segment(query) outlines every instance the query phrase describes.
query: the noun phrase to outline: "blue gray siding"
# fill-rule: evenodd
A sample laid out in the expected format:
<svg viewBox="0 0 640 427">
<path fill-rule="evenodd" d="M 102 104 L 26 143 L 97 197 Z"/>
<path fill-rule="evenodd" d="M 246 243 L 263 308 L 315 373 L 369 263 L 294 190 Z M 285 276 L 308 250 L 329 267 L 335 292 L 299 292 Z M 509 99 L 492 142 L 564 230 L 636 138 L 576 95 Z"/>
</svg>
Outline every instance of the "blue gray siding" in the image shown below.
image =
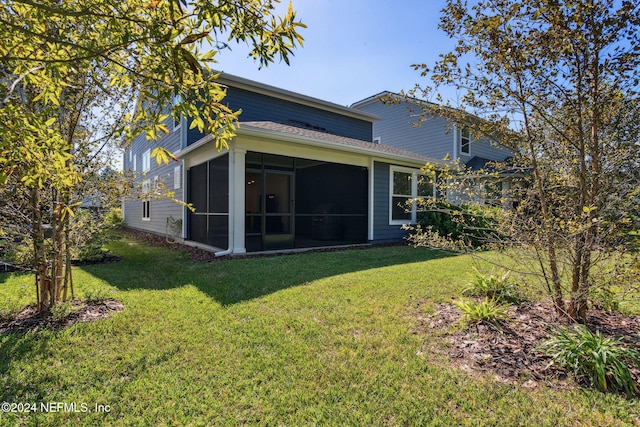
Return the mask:
<svg viewBox="0 0 640 427">
<path fill-rule="evenodd" d="M 180 150 L 180 129 L 173 131 L 173 121 L 170 117 L 165 124 L 172 132 L 167 135 L 163 135 L 157 142 L 147 141 L 144 134 L 135 138 L 130 147 L 124 152 L 123 167 L 126 170 L 134 171 L 134 167 L 129 161 L 129 152 L 136 155 L 135 182 L 136 188 L 140 188 L 142 181 L 149 179 L 153 185 L 155 175 L 168 191 L 175 191 L 175 198 L 182 200 L 184 183 L 182 181 L 179 189 L 174 189 L 174 168 L 180 164 L 182 177 L 182 162 L 177 162 L 170 160 L 168 164 L 157 164 L 156 158 L 151 158 L 149 172 L 142 173 L 142 161 L 143 153 L 148 149 L 152 151 L 160 144 L 172 152 Z M 137 198 L 130 198 L 125 200 L 123 204 L 125 221 L 129 227 L 164 235 L 166 231 L 167 218 L 172 217 L 176 219 L 182 218 L 183 208 L 175 202 L 166 198 L 150 199 L 150 221 L 142 220 L 142 201 Z"/>
<path fill-rule="evenodd" d="M 426 117 L 426 121 L 420 122 L 421 112 L 419 106 L 408 102 L 400 102 L 396 104 L 385 104 L 376 100 L 354 106 L 356 109 L 378 115 L 384 119 L 373 123 L 373 139 L 379 138 L 382 144 L 400 148 L 437 159 L 442 159 L 448 156 L 454 158 L 454 142 L 453 127 L 446 119 L 437 117 Z M 491 160 L 501 161 L 511 155 L 507 149 L 491 143 L 487 140 L 472 141 L 469 155 L 460 153 L 460 140 L 456 141 L 458 156 L 463 163 L 476 156 Z"/>
<path fill-rule="evenodd" d="M 296 122 L 310 125 L 325 132 L 366 141 L 372 141 L 372 123 L 368 121 L 342 115 L 321 109 L 265 95 L 234 87 L 229 87 L 223 102 L 234 111 L 243 110 L 239 118 L 240 122 L 263 121 L 270 121 L 278 123 Z M 200 139 L 204 135 L 193 130 L 189 132 L 187 143 L 189 145 Z"/>
<path fill-rule="evenodd" d="M 373 223 L 373 242 L 395 241 L 400 240 L 406 235 L 406 231 L 402 230 L 400 225 L 389 225 L 390 197 L 390 164 L 379 162 L 374 162 L 374 197 L 373 204 L 374 208 Z"/>
</svg>

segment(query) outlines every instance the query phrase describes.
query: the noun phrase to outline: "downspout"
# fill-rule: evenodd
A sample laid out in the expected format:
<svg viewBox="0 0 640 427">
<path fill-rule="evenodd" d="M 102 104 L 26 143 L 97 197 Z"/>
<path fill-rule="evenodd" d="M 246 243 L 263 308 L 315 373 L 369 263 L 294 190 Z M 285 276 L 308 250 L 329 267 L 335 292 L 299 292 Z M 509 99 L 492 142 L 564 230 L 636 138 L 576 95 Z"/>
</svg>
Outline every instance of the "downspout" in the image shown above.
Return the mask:
<svg viewBox="0 0 640 427">
<path fill-rule="evenodd" d="M 453 127 L 453 142 L 452 159 L 454 166 L 456 165 L 458 157 L 458 148 L 457 150 L 458 144 L 457 145 L 458 139 L 458 129 L 456 124 L 454 124 Z M 452 203 L 451 189 L 447 186 L 446 194 L 446 198 L 448 203 Z"/>
<path fill-rule="evenodd" d="M 458 159 L 457 144 L 457 139 L 458 141 L 457 134 L 458 130 L 457 129 L 457 125 L 454 124 L 453 131 L 453 142 L 452 159 L 454 162 Z"/>
<path fill-rule="evenodd" d="M 374 202 L 375 190 L 375 168 L 374 170 L 375 163 L 374 159 L 370 158 L 369 162 L 369 166 L 368 177 L 369 181 L 368 185 L 369 189 L 369 193 L 368 222 L 369 220 L 368 229 L 368 239 L 370 242 L 374 240 L 375 236 L 374 221 L 375 223 L 375 206 Z"/>
</svg>

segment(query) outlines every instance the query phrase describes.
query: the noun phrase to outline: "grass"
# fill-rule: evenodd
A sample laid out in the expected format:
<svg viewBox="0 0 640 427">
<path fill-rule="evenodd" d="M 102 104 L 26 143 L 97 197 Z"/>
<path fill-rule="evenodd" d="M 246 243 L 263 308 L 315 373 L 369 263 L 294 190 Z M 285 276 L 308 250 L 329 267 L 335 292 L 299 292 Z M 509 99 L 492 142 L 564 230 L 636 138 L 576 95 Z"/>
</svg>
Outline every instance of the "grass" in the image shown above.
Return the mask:
<svg viewBox="0 0 640 427">
<path fill-rule="evenodd" d="M 365 250 L 304 254 L 200 264 L 189 263 L 185 254 L 126 240 L 115 242 L 110 249 L 125 259 L 119 263 L 76 268 L 74 279 L 79 295 L 114 294 L 127 308 L 110 319 L 76 325 L 64 331 L 0 335 L 0 392 L 2 401 L 38 404 L 37 413 L 0 413 L 0 425 L 113 425 L 118 426 L 207 425 L 441 425 L 506 426 L 529 425 L 629 425 L 640 416 L 637 402 L 617 395 L 575 390 L 531 389 L 499 383 L 489 377 L 476 377 L 449 366 L 440 355 L 419 353 L 425 341 L 439 342 L 440 337 L 416 334 L 415 307 L 446 301 L 459 294 L 473 274 L 470 257 L 448 257 L 422 248 L 390 247 Z M 31 303 L 32 277 L 25 274 L 0 275 L 0 309 L 7 300 L 13 305 Z M 40 403 L 84 403 L 91 412 L 40 412 Z M 95 404 L 108 406 L 109 412 L 94 412 Z"/>
</svg>

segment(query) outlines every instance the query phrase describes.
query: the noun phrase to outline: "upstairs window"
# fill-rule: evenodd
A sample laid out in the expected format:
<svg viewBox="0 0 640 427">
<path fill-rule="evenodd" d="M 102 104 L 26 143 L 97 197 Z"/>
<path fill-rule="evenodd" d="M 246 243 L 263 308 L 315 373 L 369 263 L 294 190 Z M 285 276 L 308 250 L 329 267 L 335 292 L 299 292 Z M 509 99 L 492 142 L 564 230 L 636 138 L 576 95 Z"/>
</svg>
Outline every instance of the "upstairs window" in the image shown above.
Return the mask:
<svg viewBox="0 0 640 427">
<path fill-rule="evenodd" d="M 463 127 L 460 133 L 460 153 L 463 154 L 470 154 L 470 151 L 471 137 L 469 129 L 467 127 Z"/>
<path fill-rule="evenodd" d="M 148 172 L 150 169 L 150 150 L 146 150 L 143 155 L 142 160 L 142 171 L 144 172 Z"/>
</svg>

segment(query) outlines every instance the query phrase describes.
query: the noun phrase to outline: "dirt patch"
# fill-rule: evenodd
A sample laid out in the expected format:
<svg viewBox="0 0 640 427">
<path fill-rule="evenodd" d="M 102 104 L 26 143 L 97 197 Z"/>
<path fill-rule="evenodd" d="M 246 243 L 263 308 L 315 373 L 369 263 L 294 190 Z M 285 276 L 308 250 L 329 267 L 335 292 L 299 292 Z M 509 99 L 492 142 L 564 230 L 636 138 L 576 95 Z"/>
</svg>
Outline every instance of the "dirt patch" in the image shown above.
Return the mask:
<svg viewBox="0 0 640 427">
<path fill-rule="evenodd" d="M 113 299 L 109 299 L 99 302 L 92 302 L 77 300 L 72 301 L 72 310 L 70 314 L 62 319 L 56 319 L 49 313 L 37 313 L 35 306 L 28 306 L 11 319 L 0 321 L 0 334 L 13 333 L 22 333 L 30 331 L 35 331 L 47 329 L 52 330 L 58 330 L 67 328 L 77 323 L 86 322 L 90 322 L 110 317 L 113 314 L 124 310 L 124 305 Z"/>
<path fill-rule="evenodd" d="M 464 329 L 461 325 L 461 314 L 459 308 L 449 303 L 435 304 L 433 314 L 425 314 L 427 301 L 417 304 L 415 314 L 418 320 L 417 333 L 427 336 L 440 336 L 443 340 L 425 340 L 421 353 L 432 352 L 446 356 L 452 364 L 468 372 L 493 375 L 498 381 L 521 384 L 525 387 L 536 387 L 542 383 L 557 388 L 570 387 L 566 373 L 555 368 L 551 363 L 551 359 L 538 350 L 539 345 L 551 336 L 554 328 L 550 325 L 569 326 L 558 317 L 550 304 L 530 304 L 512 308 L 508 312 L 510 320 L 500 328 L 485 325 L 469 326 Z M 599 330 L 603 335 L 616 337 L 633 347 L 640 348 L 640 317 L 590 310 L 588 314 L 588 327 L 593 331 Z M 640 370 L 634 369 L 632 373 L 636 382 L 640 385 Z"/>
</svg>

